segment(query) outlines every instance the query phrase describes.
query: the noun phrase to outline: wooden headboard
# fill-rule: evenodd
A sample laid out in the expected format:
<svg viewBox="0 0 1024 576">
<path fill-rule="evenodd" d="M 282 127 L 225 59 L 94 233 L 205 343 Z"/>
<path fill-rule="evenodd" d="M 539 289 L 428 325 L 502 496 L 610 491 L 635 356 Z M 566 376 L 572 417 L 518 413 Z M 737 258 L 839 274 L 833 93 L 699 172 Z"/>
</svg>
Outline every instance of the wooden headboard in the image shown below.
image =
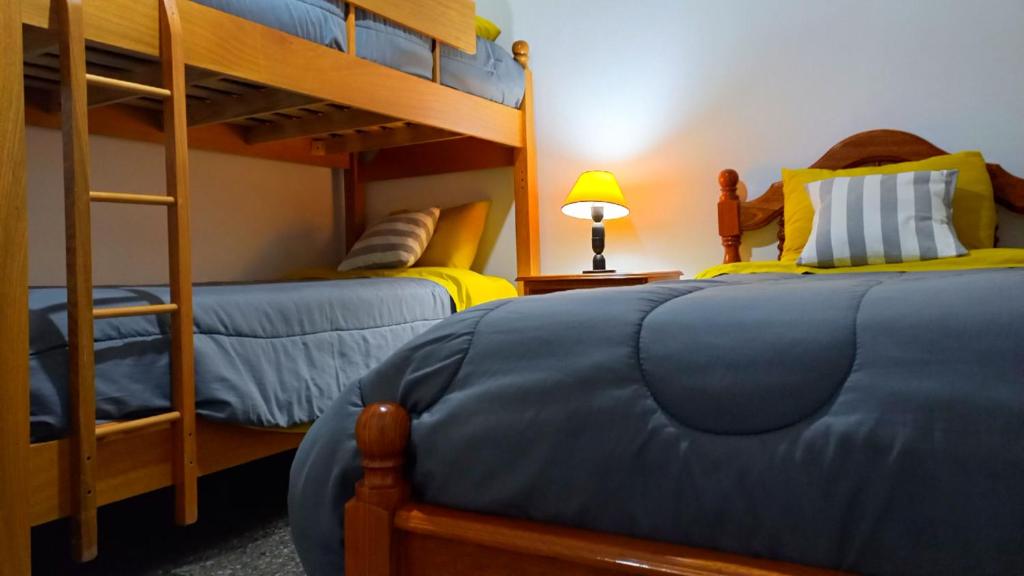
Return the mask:
<svg viewBox="0 0 1024 576">
<path fill-rule="evenodd" d="M 743 232 L 760 229 L 778 219 L 778 235 L 780 256 L 785 237 L 783 215 L 784 199 L 782 182 L 775 182 L 764 194 L 749 202 L 741 202 L 736 192 L 740 177 L 734 169 L 722 170 L 719 176 L 721 193 L 718 203 L 718 217 L 719 233 L 724 250 L 724 263 L 741 262 L 739 249 Z M 834 170 L 921 160 L 948 153 L 919 136 L 902 131 L 882 129 L 864 132 L 853 135 L 835 145 L 810 167 Z M 1024 179 L 1014 176 L 998 165 L 989 163 L 988 170 L 992 180 L 997 203 L 1014 212 L 1024 214 Z"/>
</svg>

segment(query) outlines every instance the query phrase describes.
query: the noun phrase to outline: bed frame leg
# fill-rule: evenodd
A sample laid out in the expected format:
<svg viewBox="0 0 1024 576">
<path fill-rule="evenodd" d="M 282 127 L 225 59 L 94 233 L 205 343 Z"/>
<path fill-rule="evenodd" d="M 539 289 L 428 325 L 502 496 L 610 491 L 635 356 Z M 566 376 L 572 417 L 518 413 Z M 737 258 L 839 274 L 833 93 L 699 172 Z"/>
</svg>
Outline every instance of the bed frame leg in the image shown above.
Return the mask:
<svg viewBox="0 0 1024 576">
<path fill-rule="evenodd" d="M 0 358 L 0 405 L 5 413 L 0 418 L 0 574 L 7 576 L 29 576 L 31 561 L 28 461 L 30 452 L 28 353 L 28 262 L 27 205 L 25 175 L 25 130 L 22 58 L 21 0 L 4 0 L 0 5 L 0 279 Z"/>
<path fill-rule="evenodd" d="M 727 169 L 721 172 L 719 176 L 720 194 L 718 202 L 718 222 L 719 232 L 724 250 L 724 258 L 723 263 L 733 263 L 741 261 L 740 250 L 742 231 L 740 212 L 740 202 L 737 192 L 739 177 L 735 170 Z"/>
<path fill-rule="evenodd" d="M 515 184 L 514 188 L 517 266 L 517 275 L 522 276 L 534 275 L 540 271 L 540 262 L 537 164 L 534 128 L 533 76 L 528 66 L 530 49 L 527 42 L 520 40 L 513 43 L 513 51 L 516 61 L 525 69 L 525 88 L 522 106 L 524 125 L 524 141 L 522 147 L 514 149 L 514 162 Z"/>
<path fill-rule="evenodd" d="M 355 497 L 345 505 L 345 559 L 347 576 L 397 576 L 399 569 L 395 530 L 393 526 L 394 512 L 409 500 L 409 485 L 403 471 L 405 456 L 410 430 L 410 420 L 406 411 L 396 403 L 372 404 L 363 410 L 356 424 L 356 440 L 361 453 L 364 478 L 357 483 Z"/>
<path fill-rule="evenodd" d="M 346 253 L 352 248 L 364 232 L 366 223 L 365 214 L 365 183 L 362 179 L 359 153 L 351 153 L 349 157 L 349 165 L 344 174 L 344 226 Z"/>
</svg>

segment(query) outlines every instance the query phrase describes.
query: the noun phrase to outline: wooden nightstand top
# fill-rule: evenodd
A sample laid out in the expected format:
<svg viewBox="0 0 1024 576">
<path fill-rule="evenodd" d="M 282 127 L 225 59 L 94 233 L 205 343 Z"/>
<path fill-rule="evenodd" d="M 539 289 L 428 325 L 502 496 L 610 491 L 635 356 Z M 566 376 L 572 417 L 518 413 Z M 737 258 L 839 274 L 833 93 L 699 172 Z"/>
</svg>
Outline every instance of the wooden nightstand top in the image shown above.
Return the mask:
<svg viewBox="0 0 1024 576">
<path fill-rule="evenodd" d="M 517 281 L 523 283 L 525 295 L 535 295 L 569 290 L 593 288 L 631 286 L 666 281 L 679 280 L 683 273 L 679 270 L 627 273 L 551 275 L 520 276 Z"/>
</svg>

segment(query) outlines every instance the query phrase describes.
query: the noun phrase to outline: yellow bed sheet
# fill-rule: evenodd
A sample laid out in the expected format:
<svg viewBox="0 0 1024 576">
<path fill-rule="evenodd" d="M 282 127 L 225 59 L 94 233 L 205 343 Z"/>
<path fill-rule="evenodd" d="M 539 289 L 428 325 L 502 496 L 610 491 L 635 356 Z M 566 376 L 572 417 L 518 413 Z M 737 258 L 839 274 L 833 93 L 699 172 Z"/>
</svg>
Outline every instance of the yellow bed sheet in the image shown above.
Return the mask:
<svg viewBox="0 0 1024 576">
<path fill-rule="evenodd" d="M 961 257 L 903 263 L 831 268 L 817 268 L 798 265 L 794 262 L 767 261 L 759 262 L 745 262 L 717 265 L 702 272 L 695 278 L 706 279 L 728 274 L 754 274 L 758 273 L 827 274 L 876 272 L 912 272 L 1024 267 L 1024 249 L 1016 248 L 992 248 L 974 250 Z"/>
<path fill-rule="evenodd" d="M 440 267 L 412 267 L 414 268 L 379 270 L 358 270 L 342 272 L 331 269 L 315 269 L 305 270 L 289 275 L 288 279 L 294 280 L 303 279 L 321 279 L 325 280 L 363 278 L 418 278 L 431 281 L 446 289 L 452 297 L 458 312 L 471 307 L 495 300 L 513 298 L 518 295 L 515 287 L 503 278 L 483 275 L 470 270 Z"/>
</svg>

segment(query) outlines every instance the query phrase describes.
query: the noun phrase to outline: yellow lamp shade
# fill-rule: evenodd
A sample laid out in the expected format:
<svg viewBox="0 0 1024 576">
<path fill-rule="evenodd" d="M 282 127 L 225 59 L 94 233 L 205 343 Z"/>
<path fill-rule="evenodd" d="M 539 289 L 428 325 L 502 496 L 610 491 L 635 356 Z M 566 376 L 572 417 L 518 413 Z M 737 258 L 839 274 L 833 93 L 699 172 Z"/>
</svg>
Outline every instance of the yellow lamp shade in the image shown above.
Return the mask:
<svg viewBox="0 0 1024 576">
<path fill-rule="evenodd" d="M 603 208 L 605 220 L 620 218 L 629 215 L 629 210 L 622 192 L 613 174 L 606 171 L 587 171 L 580 176 L 563 203 L 562 212 L 568 216 L 588 220 L 592 219 L 592 208 L 597 207 Z"/>
</svg>

